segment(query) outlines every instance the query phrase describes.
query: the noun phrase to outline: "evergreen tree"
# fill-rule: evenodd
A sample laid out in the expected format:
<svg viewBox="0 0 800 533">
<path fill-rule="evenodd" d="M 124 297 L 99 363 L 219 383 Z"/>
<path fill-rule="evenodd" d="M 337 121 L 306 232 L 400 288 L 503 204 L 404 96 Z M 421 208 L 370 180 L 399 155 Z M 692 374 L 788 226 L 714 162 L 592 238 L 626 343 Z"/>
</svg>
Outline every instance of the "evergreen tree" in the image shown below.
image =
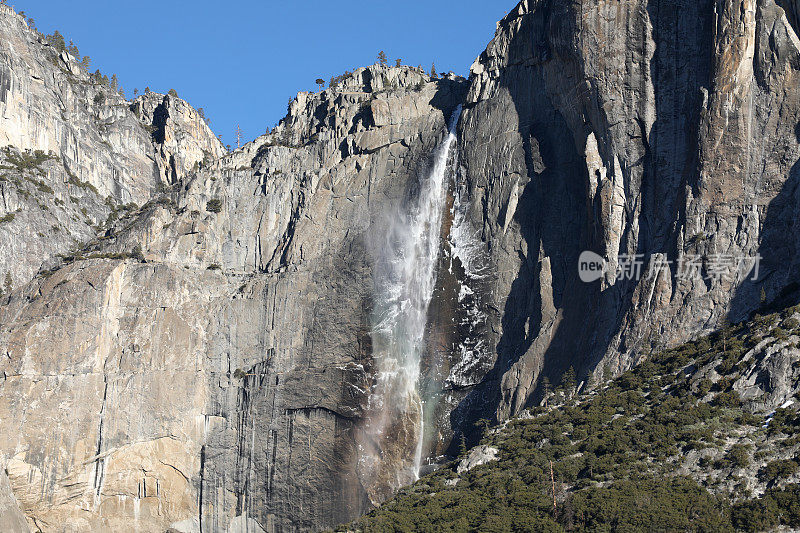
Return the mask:
<svg viewBox="0 0 800 533">
<path fill-rule="evenodd" d="M 479 429 L 481 438 L 484 438 L 488 432 L 489 428 L 491 424 L 489 420 L 485 418 L 482 418 L 475 422 L 475 427 Z"/>
<path fill-rule="evenodd" d="M 134 88 L 133 93 L 134 97 L 138 96 L 139 91 L 138 88 Z"/>
<path fill-rule="evenodd" d="M 589 371 L 586 377 L 585 384 L 583 390 L 586 392 L 588 392 L 595 388 L 596 382 L 594 371 Z"/>
<path fill-rule="evenodd" d="M 110 80 L 110 84 L 109 84 L 112 90 L 117 91 L 119 88 L 119 82 L 116 74 L 112 74 L 112 76 Z"/>
<path fill-rule="evenodd" d="M 574 369 L 571 365 L 568 370 L 562 375 L 561 382 L 561 387 L 565 393 L 565 397 L 568 399 L 572 397 L 576 389 L 577 385 L 577 381 L 576 374 Z"/>
<path fill-rule="evenodd" d="M 144 262 L 144 259 L 143 252 L 141 244 L 136 243 L 138 244 L 134 247 L 131 253 L 131 257 L 141 262 Z"/>
<path fill-rule="evenodd" d="M 388 62 L 388 58 L 385 52 L 384 51 L 380 51 L 378 55 L 378 59 L 379 61 L 382 66 L 386 66 Z"/>
<path fill-rule="evenodd" d="M 243 136 L 243 132 L 239 124 L 237 124 L 235 132 L 236 143 L 237 145 L 237 149 L 241 147 L 241 141 Z"/>
<path fill-rule="evenodd" d="M 549 399 L 552 393 L 552 386 L 550 381 L 548 377 L 544 376 L 541 381 L 541 385 L 543 393 L 543 397 L 544 405 L 547 406 L 549 401 Z"/>
<path fill-rule="evenodd" d="M 554 392 L 552 398 L 553 396 L 553 402 L 556 406 L 564 402 L 565 396 L 563 391 L 561 387 L 558 387 Z"/>
<path fill-rule="evenodd" d="M 728 316 L 723 316 L 720 320 L 719 327 L 722 338 L 723 344 L 723 354 L 727 354 L 727 340 L 730 333 L 731 326 L 730 322 L 727 317 Z"/>
<path fill-rule="evenodd" d="M 605 363 L 603 369 L 602 380 L 604 384 L 612 379 L 613 379 L 613 373 L 611 369 L 610 363 Z"/>
<path fill-rule="evenodd" d="M 83 57 L 81 63 L 84 68 L 88 70 L 89 69 L 91 64 L 91 60 L 89 56 L 88 55 Z"/>
<path fill-rule="evenodd" d="M 437 74 L 435 64 L 436 63 L 432 63 L 431 70 L 430 74 L 431 78 L 437 78 Z"/>
<path fill-rule="evenodd" d="M 401 58 L 397 58 L 396 61 L 396 67 L 400 67 L 402 63 L 402 59 Z"/>
<path fill-rule="evenodd" d="M 176 90 L 174 89 L 169 89 L 168 94 L 170 96 L 178 98 L 178 94 Z"/>
<path fill-rule="evenodd" d="M 318 86 L 320 91 L 324 90 L 325 86 L 325 82 L 324 79 L 320 78 L 317 78 L 315 82 Z"/>
<path fill-rule="evenodd" d="M 67 50 L 66 42 L 62 34 L 56 29 L 51 35 L 46 36 L 46 40 L 59 52 L 63 52 Z"/>
</svg>

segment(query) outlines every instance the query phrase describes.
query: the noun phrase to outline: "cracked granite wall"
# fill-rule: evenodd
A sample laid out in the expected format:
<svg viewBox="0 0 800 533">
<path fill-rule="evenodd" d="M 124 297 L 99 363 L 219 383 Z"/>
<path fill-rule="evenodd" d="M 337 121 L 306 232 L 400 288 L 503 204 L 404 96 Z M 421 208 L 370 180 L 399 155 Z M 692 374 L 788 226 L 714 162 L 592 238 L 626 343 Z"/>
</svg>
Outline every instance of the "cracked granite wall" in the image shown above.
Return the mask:
<svg viewBox="0 0 800 533">
<path fill-rule="evenodd" d="M 133 521 L 144 530 L 211 531 L 304 530 L 336 525 L 360 515 L 370 505 L 360 479 L 356 442 L 372 379 L 369 313 L 372 291 L 370 235 L 380 234 L 390 208 L 404 202 L 446 131 L 445 120 L 464 96 L 465 83 L 452 78 L 432 82 L 416 69 L 372 67 L 356 71 L 337 87 L 318 94 L 301 93 L 277 129 L 179 181 L 158 200 L 123 214 L 101 238 L 88 242 L 78 260 L 66 259 L 13 294 L 0 319 L 0 344 L 6 352 L 0 410 L 11 430 L 0 444 L 0 450 L 14 493 L 30 523 L 48 524 L 45 530 L 81 529 L 114 530 Z M 142 259 L 113 259 L 140 245 Z M 209 209 L 210 200 L 219 200 L 219 212 Z"/>
<path fill-rule="evenodd" d="M 141 96 L 132 103 L 92 78 L 74 57 L 54 49 L 38 31 L 28 28 L 25 19 L 3 4 L 0 8 L 0 148 L 0 236 L 0 279 L 10 274 L 13 288 L 28 282 L 40 268 L 48 268 L 56 254 L 69 254 L 106 230 L 123 207 L 144 204 L 162 187 L 184 177 L 204 161 L 209 163 L 227 153 L 196 110 L 178 98 L 152 93 Z M 24 154 L 33 159 L 37 151 L 41 156 L 35 164 L 25 164 Z M 158 120 L 154 116 L 155 106 L 164 110 Z"/>
<path fill-rule="evenodd" d="M 453 412 L 454 425 L 469 428 L 476 417 L 507 418 L 541 397 L 537 387 L 543 374 L 556 383 L 567 368 L 574 365 L 580 377 L 606 364 L 618 372 L 635 364 L 655 346 L 675 345 L 698 333 L 714 329 L 721 319 L 740 320 L 760 306 L 762 287 L 768 302 L 792 292 L 796 286 L 796 163 L 800 154 L 796 129 L 800 116 L 796 83 L 800 44 L 791 22 L 797 12 L 791 3 L 789 14 L 771 0 L 725 0 L 693 2 L 674 0 L 566 3 L 525 0 L 501 22 L 494 40 L 471 68 L 471 85 L 460 133 L 461 179 L 468 192 L 470 227 L 479 233 L 492 266 L 493 282 L 481 294 L 481 307 L 489 317 L 488 348 L 478 360 L 488 370 L 475 378 L 467 396 Z M 754 281 L 741 271 L 735 279 L 683 280 L 677 275 L 677 260 L 688 255 L 702 256 L 705 270 L 713 254 L 753 257 L 763 255 L 759 278 Z M 586 249 L 604 256 L 614 268 L 619 254 L 643 254 L 644 274 L 640 280 L 618 280 L 613 273 L 590 285 L 578 280 L 578 255 Z M 658 260 L 672 260 L 671 270 L 656 272 Z"/>
</svg>

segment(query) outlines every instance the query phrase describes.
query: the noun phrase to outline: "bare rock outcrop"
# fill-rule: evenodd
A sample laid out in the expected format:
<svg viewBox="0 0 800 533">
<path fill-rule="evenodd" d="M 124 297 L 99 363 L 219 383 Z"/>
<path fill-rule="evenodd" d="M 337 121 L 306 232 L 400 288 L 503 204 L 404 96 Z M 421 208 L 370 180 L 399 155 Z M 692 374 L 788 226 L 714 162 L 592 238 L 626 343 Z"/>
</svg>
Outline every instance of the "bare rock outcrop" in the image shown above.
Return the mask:
<svg viewBox="0 0 800 533">
<path fill-rule="evenodd" d="M 30 531 L 25 516 L 21 511 L 16 500 L 5 472 L 0 472 L 0 517 L 2 517 L 3 525 L 4 529 L 10 533 L 29 533 Z"/>
<path fill-rule="evenodd" d="M 159 172 L 159 183 L 170 185 L 187 176 L 192 172 L 197 170 L 203 165 L 207 166 L 227 153 L 221 142 L 210 128 L 202 112 L 195 109 L 185 101 L 174 95 L 164 95 L 152 92 L 147 92 L 134 100 L 131 106 L 132 112 L 151 129 L 156 148 L 155 153 L 156 164 Z"/>
<path fill-rule="evenodd" d="M 0 181 L 0 282 L 5 293 L 7 275 L 12 287 L 19 287 L 30 280 L 37 271 L 51 267 L 56 255 L 69 255 L 106 230 L 120 214 L 147 202 L 156 192 L 204 164 L 209 164 L 227 152 L 196 110 L 182 100 L 153 93 L 143 96 L 132 104 L 84 68 L 77 60 L 65 51 L 60 51 L 7 5 L 0 5 Z M 151 108 L 142 103 L 159 101 Z"/>
<path fill-rule="evenodd" d="M 0 146 L 12 145 L 21 150 L 38 150 L 59 155 L 67 167 L 78 179 L 92 184 L 103 197 L 110 195 L 124 203 L 146 201 L 157 184 L 151 137 L 133 114 L 122 96 L 91 79 L 75 58 L 52 47 L 39 32 L 29 28 L 25 19 L 5 5 L 0 8 Z"/>
</svg>

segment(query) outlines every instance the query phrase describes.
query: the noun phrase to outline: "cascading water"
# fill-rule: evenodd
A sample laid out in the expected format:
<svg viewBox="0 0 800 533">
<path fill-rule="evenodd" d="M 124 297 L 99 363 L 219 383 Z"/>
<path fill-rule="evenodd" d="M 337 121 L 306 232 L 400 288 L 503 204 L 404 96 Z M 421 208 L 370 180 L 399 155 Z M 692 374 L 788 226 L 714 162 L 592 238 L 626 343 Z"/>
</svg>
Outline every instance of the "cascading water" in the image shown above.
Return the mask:
<svg viewBox="0 0 800 533">
<path fill-rule="evenodd" d="M 383 241 L 375 269 L 375 293 L 372 331 L 373 355 L 377 368 L 377 378 L 369 400 L 367 424 L 361 444 L 360 469 L 362 480 L 375 504 L 389 497 L 398 488 L 418 479 L 423 453 L 424 428 L 423 403 L 418 387 L 428 309 L 436 282 L 436 269 L 441 245 L 440 240 L 443 217 L 447 202 L 446 176 L 452 147 L 456 139 L 455 130 L 461 111 L 460 105 L 451 116 L 448 135 L 436 150 L 430 170 L 420 183 L 418 193 L 390 224 Z"/>
</svg>

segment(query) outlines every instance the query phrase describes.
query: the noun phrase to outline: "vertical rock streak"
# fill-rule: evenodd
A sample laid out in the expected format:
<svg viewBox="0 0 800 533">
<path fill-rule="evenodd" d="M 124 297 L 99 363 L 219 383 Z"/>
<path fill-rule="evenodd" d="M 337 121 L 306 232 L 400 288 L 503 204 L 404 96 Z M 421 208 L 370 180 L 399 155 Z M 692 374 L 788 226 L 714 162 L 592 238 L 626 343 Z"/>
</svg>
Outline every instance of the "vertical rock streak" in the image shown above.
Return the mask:
<svg viewBox="0 0 800 533">
<path fill-rule="evenodd" d="M 447 187 L 446 178 L 451 150 L 456 139 L 455 130 L 461 111 L 460 105 L 451 116 L 448 135 L 435 151 L 431 168 L 419 184 L 419 191 L 391 222 L 384 237 L 375 270 L 375 305 L 371 332 L 377 376 L 369 402 L 369 413 L 364 441 L 361 445 L 361 473 L 374 504 L 391 495 L 396 489 L 418 479 L 423 453 L 423 402 L 418 389 L 418 384 L 428 309 L 436 282 L 436 270 L 440 248 L 440 239 L 443 216 L 446 206 Z"/>
</svg>

